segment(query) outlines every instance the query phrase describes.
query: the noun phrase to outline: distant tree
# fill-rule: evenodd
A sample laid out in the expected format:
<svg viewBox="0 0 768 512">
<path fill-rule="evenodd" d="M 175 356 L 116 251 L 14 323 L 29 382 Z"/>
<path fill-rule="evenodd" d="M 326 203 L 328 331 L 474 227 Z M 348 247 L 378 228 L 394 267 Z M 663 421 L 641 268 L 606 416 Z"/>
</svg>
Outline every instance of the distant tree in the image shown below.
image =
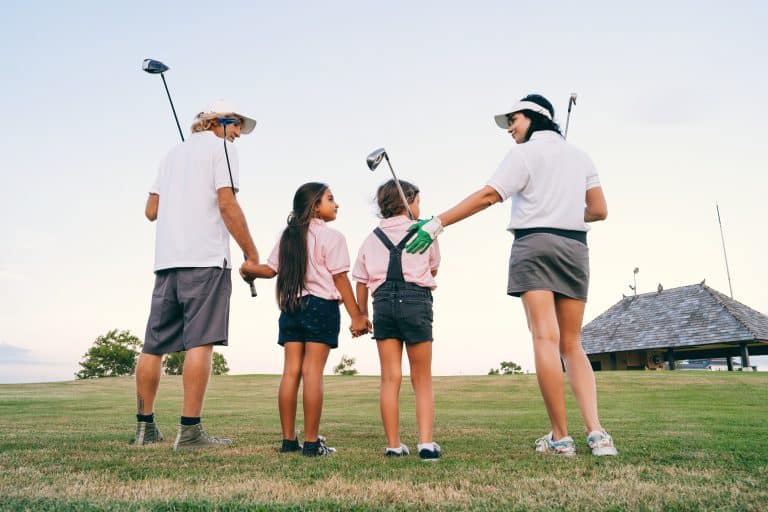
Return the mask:
<svg viewBox="0 0 768 512">
<path fill-rule="evenodd" d="M 83 368 L 75 374 L 77 379 L 86 379 L 127 375 L 131 375 L 135 372 L 136 360 L 139 353 L 138 349 L 142 344 L 141 340 L 127 330 L 121 331 L 114 329 L 104 335 L 97 337 L 92 346 L 83 356 L 83 360 L 78 364 Z"/>
<path fill-rule="evenodd" d="M 502 361 L 500 364 L 500 368 L 493 368 L 489 370 L 488 375 L 507 375 L 522 374 L 523 372 L 521 366 L 513 362 L 509 361 Z"/>
<path fill-rule="evenodd" d="M 163 365 L 166 375 L 181 375 L 183 371 L 183 366 L 186 352 L 182 351 L 183 352 L 177 352 L 166 355 L 163 360 Z M 230 370 L 223 355 L 217 352 L 213 352 L 212 361 L 212 371 L 213 375 L 222 375 L 227 374 Z"/>
<path fill-rule="evenodd" d="M 502 374 L 506 375 L 521 374 L 523 373 L 521 366 L 514 362 L 510 361 L 502 361 L 500 364 L 500 369 Z"/>
<path fill-rule="evenodd" d="M 355 358 L 346 355 L 342 355 L 340 363 L 333 368 L 334 374 L 343 375 L 356 375 L 358 372 L 354 367 L 356 360 Z"/>
<path fill-rule="evenodd" d="M 162 364 L 164 371 L 166 375 L 181 375 L 183 370 L 183 366 L 185 357 L 185 351 L 175 352 L 165 355 L 163 359 Z"/>
</svg>

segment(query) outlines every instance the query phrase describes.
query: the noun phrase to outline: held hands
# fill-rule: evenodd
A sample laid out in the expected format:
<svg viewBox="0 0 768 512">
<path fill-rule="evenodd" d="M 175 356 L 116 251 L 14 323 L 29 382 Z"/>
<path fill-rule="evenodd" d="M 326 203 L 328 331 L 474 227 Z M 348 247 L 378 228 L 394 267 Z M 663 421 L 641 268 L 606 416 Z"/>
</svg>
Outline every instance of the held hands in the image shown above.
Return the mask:
<svg viewBox="0 0 768 512">
<path fill-rule="evenodd" d="M 408 229 L 417 231 L 416 235 L 406 247 L 407 253 L 414 253 L 418 252 L 422 255 L 439 235 L 443 231 L 443 227 L 439 217 L 433 217 L 429 219 L 420 220 Z"/>
<path fill-rule="evenodd" d="M 244 262 L 240 267 L 239 272 L 244 281 L 250 283 L 254 281 L 257 276 L 256 273 L 258 269 L 259 265 L 259 260 L 256 258 L 248 258 Z"/>
<path fill-rule="evenodd" d="M 372 324 L 369 320 L 367 315 L 361 314 L 356 317 L 352 319 L 351 325 L 349 329 L 354 339 L 367 333 L 372 332 Z"/>
</svg>

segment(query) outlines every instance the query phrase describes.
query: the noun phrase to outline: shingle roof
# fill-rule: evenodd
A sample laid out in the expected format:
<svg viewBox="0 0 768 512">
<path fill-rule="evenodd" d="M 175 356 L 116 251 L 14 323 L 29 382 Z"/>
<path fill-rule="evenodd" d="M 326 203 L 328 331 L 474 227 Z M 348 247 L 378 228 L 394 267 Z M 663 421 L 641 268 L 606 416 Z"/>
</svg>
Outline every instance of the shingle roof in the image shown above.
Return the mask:
<svg viewBox="0 0 768 512">
<path fill-rule="evenodd" d="M 585 326 L 582 331 L 582 344 L 588 354 L 655 348 L 694 346 L 710 344 L 759 340 L 768 342 L 768 316 L 734 300 L 701 283 L 624 298 Z"/>
</svg>

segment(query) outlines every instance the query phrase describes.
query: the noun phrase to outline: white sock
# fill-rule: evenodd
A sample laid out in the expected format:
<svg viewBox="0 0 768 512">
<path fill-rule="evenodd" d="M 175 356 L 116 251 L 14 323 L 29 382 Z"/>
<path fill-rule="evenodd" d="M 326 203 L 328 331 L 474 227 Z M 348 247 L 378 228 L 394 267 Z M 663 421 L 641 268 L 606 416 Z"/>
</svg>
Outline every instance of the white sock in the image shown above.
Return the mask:
<svg viewBox="0 0 768 512">
<path fill-rule="evenodd" d="M 430 442 L 426 443 L 419 443 L 417 446 L 418 450 L 420 451 L 424 449 L 431 450 L 429 451 L 434 451 L 435 447 L 434 446 L 434 442 Z"/>
</svg>

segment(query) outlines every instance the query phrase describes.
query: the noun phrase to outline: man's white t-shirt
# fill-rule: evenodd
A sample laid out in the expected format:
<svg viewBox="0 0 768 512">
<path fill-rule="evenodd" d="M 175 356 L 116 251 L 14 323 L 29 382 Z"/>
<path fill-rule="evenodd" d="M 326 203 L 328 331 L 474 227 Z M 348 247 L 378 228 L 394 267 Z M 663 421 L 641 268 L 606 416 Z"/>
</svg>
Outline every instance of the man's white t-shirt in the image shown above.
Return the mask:
<svg viewBox="0 0 768 512">
<path fill-rule="evenodd" d="M 562 136 L 552 131 L 536 131 L 528 142 L 514 146 L 505 157 L 487 184 L 496 190 L 504 201 L 511 197 L 511 217 L 508 230 L 539 227 L 581 231 L 587 232 L 590 227 L 584 222 L 585 196 L 588 189 L 600 186 L 598 173 L 590 157 L 579 149 L 567 143 Z"/>
<path fill-rule="evenodd" d="M 211 131 L 192 133 L 187 140 L 171 149 L 159 165 L 159 173 L 149 193 L 159 194 L 159 205 L 156 227 L 155 259 L 154 270 L 185 267 L 223 267 L 226 259 L 226 268 L 231 268 L 229 233 L 222 219 L 218 205 L 217 190 L 231 185 L 224 148 L 224 139 L 218 137 Z M 227 142 L 227 147 L 234 185 L 237 191 L 239 182 L 239 160 L 235 146 Z"/>
</svg>

